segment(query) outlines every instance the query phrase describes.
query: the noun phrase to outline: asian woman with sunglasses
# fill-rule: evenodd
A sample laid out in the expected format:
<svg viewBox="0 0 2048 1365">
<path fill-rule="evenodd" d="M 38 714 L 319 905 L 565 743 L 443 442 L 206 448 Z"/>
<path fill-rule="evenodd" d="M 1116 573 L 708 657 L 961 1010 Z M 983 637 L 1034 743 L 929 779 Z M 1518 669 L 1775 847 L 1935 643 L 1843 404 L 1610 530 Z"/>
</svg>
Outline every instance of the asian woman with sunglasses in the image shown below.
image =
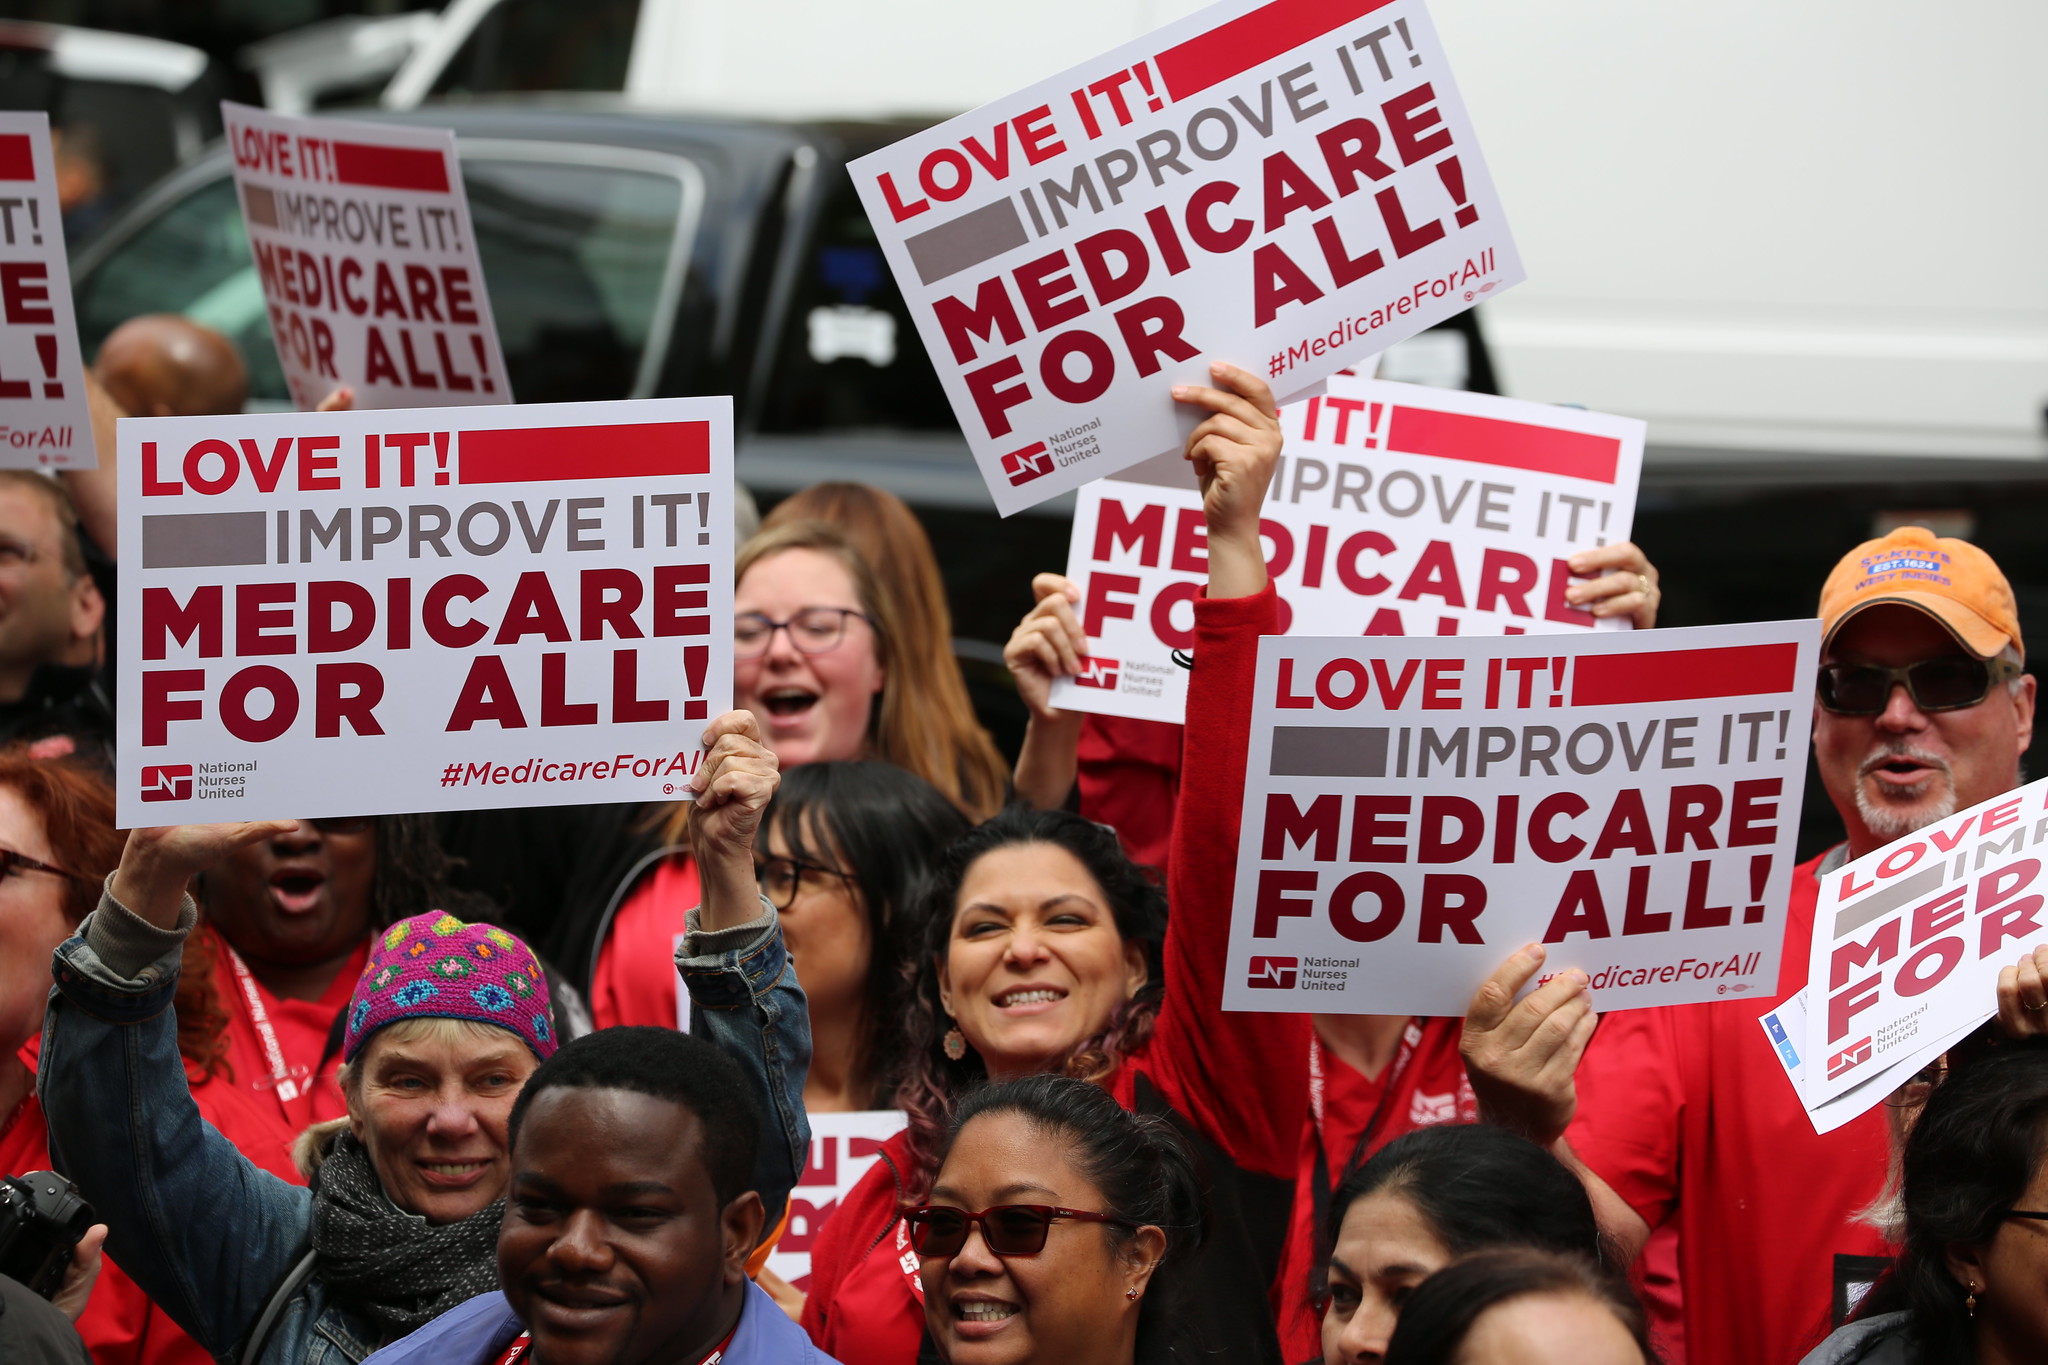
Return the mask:
<svg viewBox="0 0 2048 1365">
<path fill-rule="evenodd" d="M 1043 1075 L 986 1087 L 962 1103 L 928 1200 L 904 1217 L 922 1283 L 925 1320 L 930 1339 L 947 1365 L 1150 1365 L 1171 1359 L 1178 1327 L 1185 1319 L 1176 1298 L 1185 1266 L 1201 1253 L 1206 1221 L 1201 1185 L 1188 1150 L 1165 1119 L 1128 1113 L 1104 1089 L 1072 1078 Z"/>
</svg>

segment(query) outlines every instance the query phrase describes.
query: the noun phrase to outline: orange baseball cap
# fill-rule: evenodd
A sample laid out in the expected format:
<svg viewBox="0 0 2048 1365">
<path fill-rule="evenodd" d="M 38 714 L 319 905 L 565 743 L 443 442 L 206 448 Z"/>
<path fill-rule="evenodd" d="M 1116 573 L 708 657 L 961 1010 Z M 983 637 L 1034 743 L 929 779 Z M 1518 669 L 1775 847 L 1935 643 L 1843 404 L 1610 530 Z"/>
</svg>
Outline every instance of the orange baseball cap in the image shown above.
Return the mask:
<svg viewBox="0 0 2048 1365">
<path fill-rule="evenodd" d="M 1987 553 L 1962 539 L 1936 537 L 1927 527 L 1906 526 L 1855 548 L 1837 564 L 1822 589 L 1819 611 L 1824 627 L 1823 647 L 1849 618 L 1871 606 L 1889 602 L 1915 607 L 1935 617 L 1968 649 L 1980 658 L 1993 658 L 2009 645 L 2025 658 L 2014 595 L 2006 577 Z"/>
</svg>

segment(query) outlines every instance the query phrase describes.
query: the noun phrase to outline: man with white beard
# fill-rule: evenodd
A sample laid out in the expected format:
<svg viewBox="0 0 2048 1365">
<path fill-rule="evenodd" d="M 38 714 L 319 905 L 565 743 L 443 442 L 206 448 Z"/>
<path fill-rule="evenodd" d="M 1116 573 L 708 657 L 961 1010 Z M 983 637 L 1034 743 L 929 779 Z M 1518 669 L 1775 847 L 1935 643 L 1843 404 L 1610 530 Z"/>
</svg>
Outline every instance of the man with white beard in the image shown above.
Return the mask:
<svg viewBox="0 0 2048 1365">
<path fill-rule="evenodd" d="M 1994 562 L 1977 547 L 1911 526 L 1856 548 L 1837 565 L 1821 593 L 1822 640 L 1813 743 L 1823 785 L 1845 824 L 1847 841 L 1795 870 L 1778 987 L 1770 1002 L 1752 998 L 1621 1013 L 1603 1022 L 1572 1076 L 1568 1028 L 1541 1026 L 1577 996 L 1554 982 L 1510 1009 L 1488 1008 L 1487 990 L 1475 1004 L 1463 1047 L 1485 1115 L 1547 1143 L 1585 1179 L 1607 1229 L 1632 1257 L 1654 1227 L 1678 1221 L 1685 1365 L 1774 1365 L 1798 1361 L 1842 1318 L 1889 1254 L 1881 1236 L 1858 1216 L 1876 1202 L 1886 1181 L 1888 1133 L 1882 1105 L 1829 1135 L 1817 1137 L 1757 1018 L 1805 985 L 1820 874 L 2015 786 L 2034 723 L 2035 679 L 2022 673 L 2024 650 L 2012 588 Z M 2038 1010 L 2048 999 L 2033 963 L 2005 972 L 2001 1005 Z"/>
</svg>

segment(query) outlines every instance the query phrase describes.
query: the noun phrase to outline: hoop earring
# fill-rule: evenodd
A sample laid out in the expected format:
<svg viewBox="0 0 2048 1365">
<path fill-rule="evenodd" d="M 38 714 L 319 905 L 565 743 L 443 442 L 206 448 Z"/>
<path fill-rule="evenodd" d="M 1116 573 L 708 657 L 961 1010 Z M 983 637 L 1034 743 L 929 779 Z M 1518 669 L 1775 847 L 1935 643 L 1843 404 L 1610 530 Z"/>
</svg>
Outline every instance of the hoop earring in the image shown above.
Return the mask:
<svg viewBox="0 0 2048 1365">
<path fill-rule="evenodd" d="M 949 1061 L 957 1062 L 962 1061 L 967 1051 L 965 1037 L 956 1025 L 952 1025 L 949 1016 L 949 1027 L 942 1038 L 942 1051 Z"/>
</svg>

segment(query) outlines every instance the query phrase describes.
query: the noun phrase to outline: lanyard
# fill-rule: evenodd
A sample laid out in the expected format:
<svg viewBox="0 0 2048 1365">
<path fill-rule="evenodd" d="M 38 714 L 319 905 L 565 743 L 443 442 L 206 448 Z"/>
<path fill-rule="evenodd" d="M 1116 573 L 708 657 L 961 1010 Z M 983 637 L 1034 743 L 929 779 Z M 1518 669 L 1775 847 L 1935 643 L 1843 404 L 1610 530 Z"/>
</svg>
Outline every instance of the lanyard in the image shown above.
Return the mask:
<svg viewBox="0 0 2048 1365">
<path fill-rule="evenodd" d="M 898 1215 L 894 1230 L 894 1244 L 899 1253 L 898 1262 L 914 1298 L 921 1306 L 924 1302 L 924 1293 L 920 1272 L 920 1259 L 910 1243 L 907 1220 Z"/>
<path fill-rule="evenodd" d="M 312 1073 L 304 1067 L 294 1069 L 287 1062 L 257 983 L 239 953 L 222 939 L 234 975 L 262 1047 L 270 1072 L 269 1087 L 275 1090 L 281 1106 L 295 1100 L 312 1089 Z M 257 1082 L 257 1088 L 264 1088 L 263 1082 Z"/>
<path fill-rule="evenodd" d="M 530 1332 L 522 1332 L 498 1359 L 497 1365 L 516 1365 L 529 1351 L 532 1343 Z M 737 1330 L 730 1334 L 701 1361 L 699 1365 L 719 1365 Z"/>
</svg>

